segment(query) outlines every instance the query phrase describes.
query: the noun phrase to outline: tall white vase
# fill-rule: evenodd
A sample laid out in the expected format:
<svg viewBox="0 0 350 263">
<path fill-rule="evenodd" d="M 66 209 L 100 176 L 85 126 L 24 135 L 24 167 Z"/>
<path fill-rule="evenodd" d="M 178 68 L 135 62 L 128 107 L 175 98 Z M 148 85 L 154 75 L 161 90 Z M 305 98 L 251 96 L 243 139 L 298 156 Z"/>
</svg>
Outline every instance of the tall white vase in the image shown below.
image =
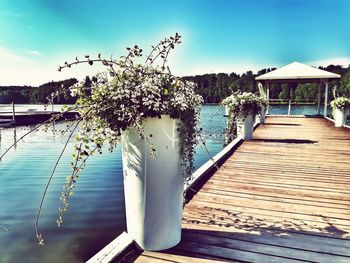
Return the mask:
<svg viewBox="0 0 350 263">
<path fill-rule="evenodd" d="M 346 115 L 344 110 L 337 108 L 335 108 L 334 111 L 334 117 L 335 123 L 335 127 L 342 127 L 345 123 L 346 119 Z"/>
<path fill-rule="evenodd" d="M 251 114 L 249 114 L 246 118 L 237 120 L 237 135 L 241 137 L 245 140 L 252 140 L 253 138 L 253 130 L 255 118 L 255 116 Z"/>
<path fill-rule="evenodd" d="M 175 246 L 180 242 L 181 236 L 182 208 L 183 201 L 184 179 L 182 175 L 180 164 L 180 151 L 178 126 L 179 120 L 172 119 L 166 115 L 162 115 L 162 119 L 154 118 L 147 118 L 142 125 L 146 136 L 152 136 L 148 138 L 154 145 L 157 151 L 157 156 L 154 160 L 151 155 L 151 149 L 148 141 L 140 138 L 139 134 L 135 128 L 126 131 L 122 136 L 122 151 L 124 182 L 127 228 L 128 234 L 132 236 L 138 245 L 145 250 L 162 250 Z"/>
</svg>

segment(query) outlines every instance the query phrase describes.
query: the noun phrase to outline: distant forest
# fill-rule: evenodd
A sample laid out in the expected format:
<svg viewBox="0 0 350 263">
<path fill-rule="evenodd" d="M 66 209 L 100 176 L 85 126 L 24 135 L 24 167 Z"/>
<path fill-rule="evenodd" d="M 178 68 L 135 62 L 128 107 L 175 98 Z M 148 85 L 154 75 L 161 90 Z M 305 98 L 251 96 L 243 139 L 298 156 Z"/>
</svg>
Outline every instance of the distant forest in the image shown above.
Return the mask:
<svg viewBox="0 0 350 263">
<path fill-rule="evenodd" d="M 251 71 L 247 71 L 241 75 L 234 73 L 228 74 L 224 73 L 189 76 L 183 78 L 195 82 L 198 86 L 197 92 L 203 96 L 205 103 L 217 103 L 234 92 L 238 90 L 244 91 L 257 92 L 257 84 L 255 77 L 274 70 L 274 68 L 259 70 L 256 75 Z M 13 102 L 20 104 L 44 104 L 48 102 L 48 97 L 62 86 L 68 87 L 73 85 L 79 81 L 76 79 L 69 79 L 56 82 L 53 81 L 42 85 L 38 87 L 26 86 L 0 86 L 0 104 L 5 104 Z M 275 99 L 288 100 L 290 95 L 289 88 L 293 88 L 292 100 L 303 102 L 315 102 L 317 99 L 318 87 L 319 83 L 308 83 L 304 84 L 290 83 L 288 84 L 275 84 L 270 87 L 270 98 Z M 330 87 L 337 85 L 336 93 L 339 95 L 350 97 L 350 64 L 347 68 L 337 65 L 328 65 L 330 66 L 318 68 L 342 75 L 340 80 L 332 81 Z M 57 97 L 53 102 L 57 104 L 70 104 L 75 102 L 75 98 L 62 96 Z M 333 99 L 333 92 L 330 92 L 330 99 Z M 90 81 L 88 76 L 85 81 Z"/>
<path fill-rule="evenodd" d="M 44 104 L 48 103 L 48 98 L 50 98 L 52 93 L 58 90 L 63 86 L 65 87 L 69 87 L 77 83 L 79 81 L 73 78 L 65 80 L 56 82 L 52 81 L 53 82 L 46 83 L 37 87 L 29 86 L 0 86 L 0 104 L 7 104 L 13 102 L 19 104 Z M 56 97 L 53 102 L 56 104 L 73 104 L 75 101 L 75 99 L 69 96 L 66 98 L 62 95 Z"/>
</svg>

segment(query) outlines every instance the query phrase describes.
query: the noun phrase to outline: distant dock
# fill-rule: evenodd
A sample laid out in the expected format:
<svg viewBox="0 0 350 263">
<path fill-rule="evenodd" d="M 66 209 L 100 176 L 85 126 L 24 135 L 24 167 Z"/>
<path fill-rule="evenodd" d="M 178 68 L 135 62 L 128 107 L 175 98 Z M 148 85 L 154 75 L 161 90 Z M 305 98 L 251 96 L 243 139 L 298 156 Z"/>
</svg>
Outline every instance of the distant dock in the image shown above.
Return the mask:
<svg viewBox="0 0 350 263">
<path fill-rule="evenodd" d="M 0 112 L 0 127 L 17 126 L 28 125 L 32 125 L 40 123 L 42 123 L 49 120 L 52 116 L 59 114 L 61 113 L 59 112 L 28 110 L 29 111 L 21 112 L 15 112 L 14 114 L 11 112 Z M 63 116 L 58 119 L 59 120 L 70 119 L 75 118 L 78 114 L 75 112 L 67 112 L 61 115 Z"/>
</svg>

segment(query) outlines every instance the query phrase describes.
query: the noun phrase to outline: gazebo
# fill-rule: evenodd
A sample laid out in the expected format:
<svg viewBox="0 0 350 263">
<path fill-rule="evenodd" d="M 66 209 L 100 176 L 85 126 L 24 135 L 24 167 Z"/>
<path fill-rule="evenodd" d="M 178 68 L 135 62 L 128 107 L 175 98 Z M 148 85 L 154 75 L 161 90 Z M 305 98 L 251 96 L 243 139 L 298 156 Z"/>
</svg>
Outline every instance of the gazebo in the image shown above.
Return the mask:
<svg viewBox="0 0 350 263">
<path fill-rule="evenodd" d="M 337 79 L 342 77 L 338 74 L 319 69 L 297 62 L 292 63 L 257 77 L 255 79 L 261 83 L 262 83 L 266 90 L 267 97 L 269 100 L 269 92 L 270 84 L 281 83 L 319 83 L 318 96 L 317 114 L 320 114 L 321 98 L 321 92 L 322 84 L 326 85 L 325 86 L 324 111 L 323 115 L 326 116 L 327 115 L 328 93 L 329 84 L 329 80 L 333 79 Z M 291 107 L 291 100 L 289 100 L 289 104 L 288 115 L 290 115 Z"/>
</svg>

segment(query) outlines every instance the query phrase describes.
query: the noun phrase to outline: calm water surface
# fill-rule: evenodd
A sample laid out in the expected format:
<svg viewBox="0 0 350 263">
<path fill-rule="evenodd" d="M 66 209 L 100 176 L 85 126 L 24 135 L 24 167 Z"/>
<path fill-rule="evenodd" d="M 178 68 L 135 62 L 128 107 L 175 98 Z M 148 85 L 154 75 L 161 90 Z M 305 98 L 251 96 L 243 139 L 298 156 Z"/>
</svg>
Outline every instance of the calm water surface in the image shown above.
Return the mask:
<svg viewBox="0 0 350 263">
<path fill-rule="evenodd" d="M 291 115 L 316 115 L 317 113 L 317 106 L 315 105 L 292 105 L 291 108 Z M 288 105 L 273 105 L 271 106 L 270 107 L 270 114 L 280 114 L 287 115 L 288 113 Z M 327 112 L 330 116 L 331 112 L 331 110 L 329 106 Z M 323 114 L 323 106 L 321 108 L 321 112 L 319 113 Z"/>
<path fill-rule="evenodd" d="M 90 159 L 88 166 L 81 174 L 68 212 L 65 216 L 64 224 L 59 229 L 56 225 L 57 210 L 60 206 L 59 196 L 65 181 L 65 177 L 70 174 L 71 151 L 72 143 L 69 147 L 60 164 L 48 192 L 40 222 L 41 230 L 45 240 L 45 246 L 39 246 L 36 242 L 34 229 L 35 217 L 45 185 L 66 138 L 57 131 L 65 128 L 64 124 L 55 126 L 56 131 L 45 132 L 41 131 L 34 132 L 17 145 L 15 149 L 10 151 L 0 163 L 0 263 L 16 262 L 63 262 L 68 263 L 83 262 L 92 256 L 125 229 L 125 219 L 123 189 L 121 153 L 119 149 L 112 153 L 106 152 Z M 218 109 L 216 105 L 204 105 L 201 110 L 201 115 L 203 131 L 202 136 L 210 152 L 213 156 L 222 149 L 225 120 L 222 109 Z M 29 131 L 30 127 L 18 127 L 14 129 L 1 129 L 0 154 L 17 138 Z M 198 146 L 195 164 L 197 168 L 209 159 L 204 148 Z M 27 108 L 22 106 L 21 111 Z"/>
</svg>

